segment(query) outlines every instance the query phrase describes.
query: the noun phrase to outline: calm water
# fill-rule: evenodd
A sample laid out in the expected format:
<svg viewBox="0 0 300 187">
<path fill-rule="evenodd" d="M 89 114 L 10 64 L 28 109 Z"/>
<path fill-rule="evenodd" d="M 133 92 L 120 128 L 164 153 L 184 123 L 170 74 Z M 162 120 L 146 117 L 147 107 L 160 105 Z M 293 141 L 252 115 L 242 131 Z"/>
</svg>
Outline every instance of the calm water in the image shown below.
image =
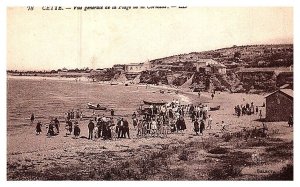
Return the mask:
<svg viewBox="0 0 300 187">
<path fill-rule="evenodd" d="M 128 86 L 120 85 L 102 85 L 95 83 L 60 80 L 45 80 L 31 79 L 9 78 L 7 80 L 7 109 L 8 131 L 30 125 L 30 120 L 29 120 L 31 113 L 34 113 L 38 120 L 45 122 L 49 122 L 50 117 L 58 117 L 62 118 L 65 112 L 72 109 L 81 109 L 84 115 L 91 115 L 92 111 L 93 110 L 87 109 L 87 102 L 98 103 L 109 108 L 113 108 L 115 110 L 115 114 L 132 114 L 142 102 L 142 100 L 171 100 L 178 97 L 175 93 L 167 94 L 160 94 L 157 89 L 153 88 L 149 89 L 142 87 L 137 88 L 137 85 Z M 95 111 L 102 115 L 102 111 Z"/>
</svg>

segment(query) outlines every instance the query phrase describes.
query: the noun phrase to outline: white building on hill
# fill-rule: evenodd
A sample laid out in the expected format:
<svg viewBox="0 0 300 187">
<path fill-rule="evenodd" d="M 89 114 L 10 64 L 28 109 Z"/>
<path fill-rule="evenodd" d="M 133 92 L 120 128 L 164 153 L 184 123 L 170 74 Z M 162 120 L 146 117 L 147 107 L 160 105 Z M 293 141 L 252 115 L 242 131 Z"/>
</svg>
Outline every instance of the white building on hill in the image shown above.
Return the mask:
<svg viewBox="0 0 300 187">
<path fill-rule="evenodd" d="M 125 72 L 128 73 L 139 73 L 143 71 L 149 70 L 151 67 L 151 63 L 148 61 L 147 61 L 143 63 L 135 63 L 125 64 Z"/>
<path fill-rule="evenodd" d="M 200 68 L 204 68 L 210 65 L 216 64 L 220 64 L 220 63 L 212 59 L 198 59 L 197 61 L 193 62 L 194 66 L 196 67 L 196 71 L 199 71 Z"/>
</svg>

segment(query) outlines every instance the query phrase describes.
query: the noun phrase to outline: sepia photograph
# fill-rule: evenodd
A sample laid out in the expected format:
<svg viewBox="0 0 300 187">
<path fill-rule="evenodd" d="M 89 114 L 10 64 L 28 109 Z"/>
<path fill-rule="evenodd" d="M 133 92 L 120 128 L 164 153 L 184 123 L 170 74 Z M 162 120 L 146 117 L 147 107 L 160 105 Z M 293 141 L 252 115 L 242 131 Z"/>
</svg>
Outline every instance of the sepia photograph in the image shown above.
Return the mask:
<svg viewBox="0 0 300 187">
<path fill-rule="evenodd" d="M 294 181 L 294 44 L 294 11 L 293 7 L 211 7 L 189 6 L 12 6 L 6 7 L 7 35 L 6 48 L 6 139 L 6 181 L 12 181 L 280 181 Z"/>
</svg>

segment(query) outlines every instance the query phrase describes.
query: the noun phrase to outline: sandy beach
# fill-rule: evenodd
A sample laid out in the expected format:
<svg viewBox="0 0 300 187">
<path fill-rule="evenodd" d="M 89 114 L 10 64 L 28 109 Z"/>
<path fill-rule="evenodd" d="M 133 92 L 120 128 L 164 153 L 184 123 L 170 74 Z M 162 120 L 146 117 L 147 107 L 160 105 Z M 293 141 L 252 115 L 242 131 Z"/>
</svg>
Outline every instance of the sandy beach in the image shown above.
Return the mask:
<svg viewBox="0 0 300 187">
<path fill-rule="evenodd" d="M 8 78 L 8 102 L 7 143 L 7 180 L 14 180 L 223 180 L 253 180 L 272 179 L 277 175 L 283 176 L 293 161 L 293 129 L 288 126 L 287 122 L 267 122 L 268 130 L 268 138 L 242 135 L 244 128 L 250 130 L 263 127 L 257 114 L 238 117 L 234 114 L 234 105 L 254 102 L 254 106 L 262 106 L 265 101 L 264 95 L 237 93 L 216 92 L 214 99 L 210 98 L 211 93 L 203 92 L 199 98 L 197 93 L 182 91 L 175 93 L 176 88 L 171 88 L 166 86 L 124 85 L 112 85 L 93 83 L 85 81 L 44 79 L 14 79 Z M 158 93 L 160 98 L 167 102 L 177 98 L 184 104 L 190 104 L 202 102 L 211 107 L 221 105 L 220 110 L 208 111 L 213 120 L 212 129 L 205 129 L 203 136 L 195 136 L 192 123 L 190 117 L 185 117 L 187 128 L 183 134 L 173 133 L 164 138 L 160 137 L 137 138 L 137 130 L 133 128 L 130 116 L 145 99 L 156 100 Z M 93 112 L 86 107 L 87 102 L 96 103 L 100 101 L 109 108 L 113 108 L 118 116 L 128 118 L 130 130 L 131 139 L 113 140 L 88 140 L 88 119 L 79 121 L 81 132 L 80 138 L 76 139 L 72 136 L 65 136 L 63 113 L 69 110 L 80 108 L 86 116 L 90 116 Z M 29 118 L 32 111 L 43 124 L 49 122 L 49 117 L 57 116 L 61 122 L 61 133 L 52 137 L 47 137 L 45 126 L 43 126 L 41 135 L 35 135 L 35 124 L 30 124 Z M 225 121 L 228 126 L 226 131 L 221 131 L 221 121 Z M 265 108 L 259 107 L 264 117 Z M 97 114 L 110 115 L 108 111 Z M 165 90 L 164 94 L 160 93 L 161 88 Z M 64 89 L 69 84 L 68 92 Z M 27 87 L 19 87 L 24 84 Z"/>
</svg>

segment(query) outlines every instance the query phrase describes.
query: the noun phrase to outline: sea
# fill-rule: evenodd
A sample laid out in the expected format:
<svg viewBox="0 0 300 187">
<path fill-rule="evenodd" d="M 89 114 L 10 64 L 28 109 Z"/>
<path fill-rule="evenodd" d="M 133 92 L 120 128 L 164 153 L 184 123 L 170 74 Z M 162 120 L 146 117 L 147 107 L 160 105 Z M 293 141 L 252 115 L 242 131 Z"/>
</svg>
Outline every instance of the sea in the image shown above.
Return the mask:
<svg viewBox="0 0 300 187">
<path fill-rule="evenodd" d="M 110 115 L 110 109 L 114 109 L 116 115 L 124 115 L 130 116 L 143 102 L 143 100 L 152 101 L 171 101 L 180 97 L 173 91 L 162 93 L 160 93 L 160 88 L 141 85 L 132 85 L 126 86 L 123 84 L 118 85 L 102 84 L 95 82 L 69 80 L 63 79 L 64 80 L 38 77 L 15 77 L 11 76 L 7 78 L 7 132 L 20 130 L 27 126 L 31 126 L 30 121 L 30 117 L 32 113 L 36 116 L 36 121 L 40 121 L 43 123 L 49 123 L 52 118 L 56 117 L 62 121 L 66 112 L 79 109 L 82 111 L 84 116 L 92 116 L 93 110 L 87 108 L 87 103 L 99 104 L 103 106 L 107 107 L 108 111 L 95 111 L 97 115 Z"/>
</svg>

